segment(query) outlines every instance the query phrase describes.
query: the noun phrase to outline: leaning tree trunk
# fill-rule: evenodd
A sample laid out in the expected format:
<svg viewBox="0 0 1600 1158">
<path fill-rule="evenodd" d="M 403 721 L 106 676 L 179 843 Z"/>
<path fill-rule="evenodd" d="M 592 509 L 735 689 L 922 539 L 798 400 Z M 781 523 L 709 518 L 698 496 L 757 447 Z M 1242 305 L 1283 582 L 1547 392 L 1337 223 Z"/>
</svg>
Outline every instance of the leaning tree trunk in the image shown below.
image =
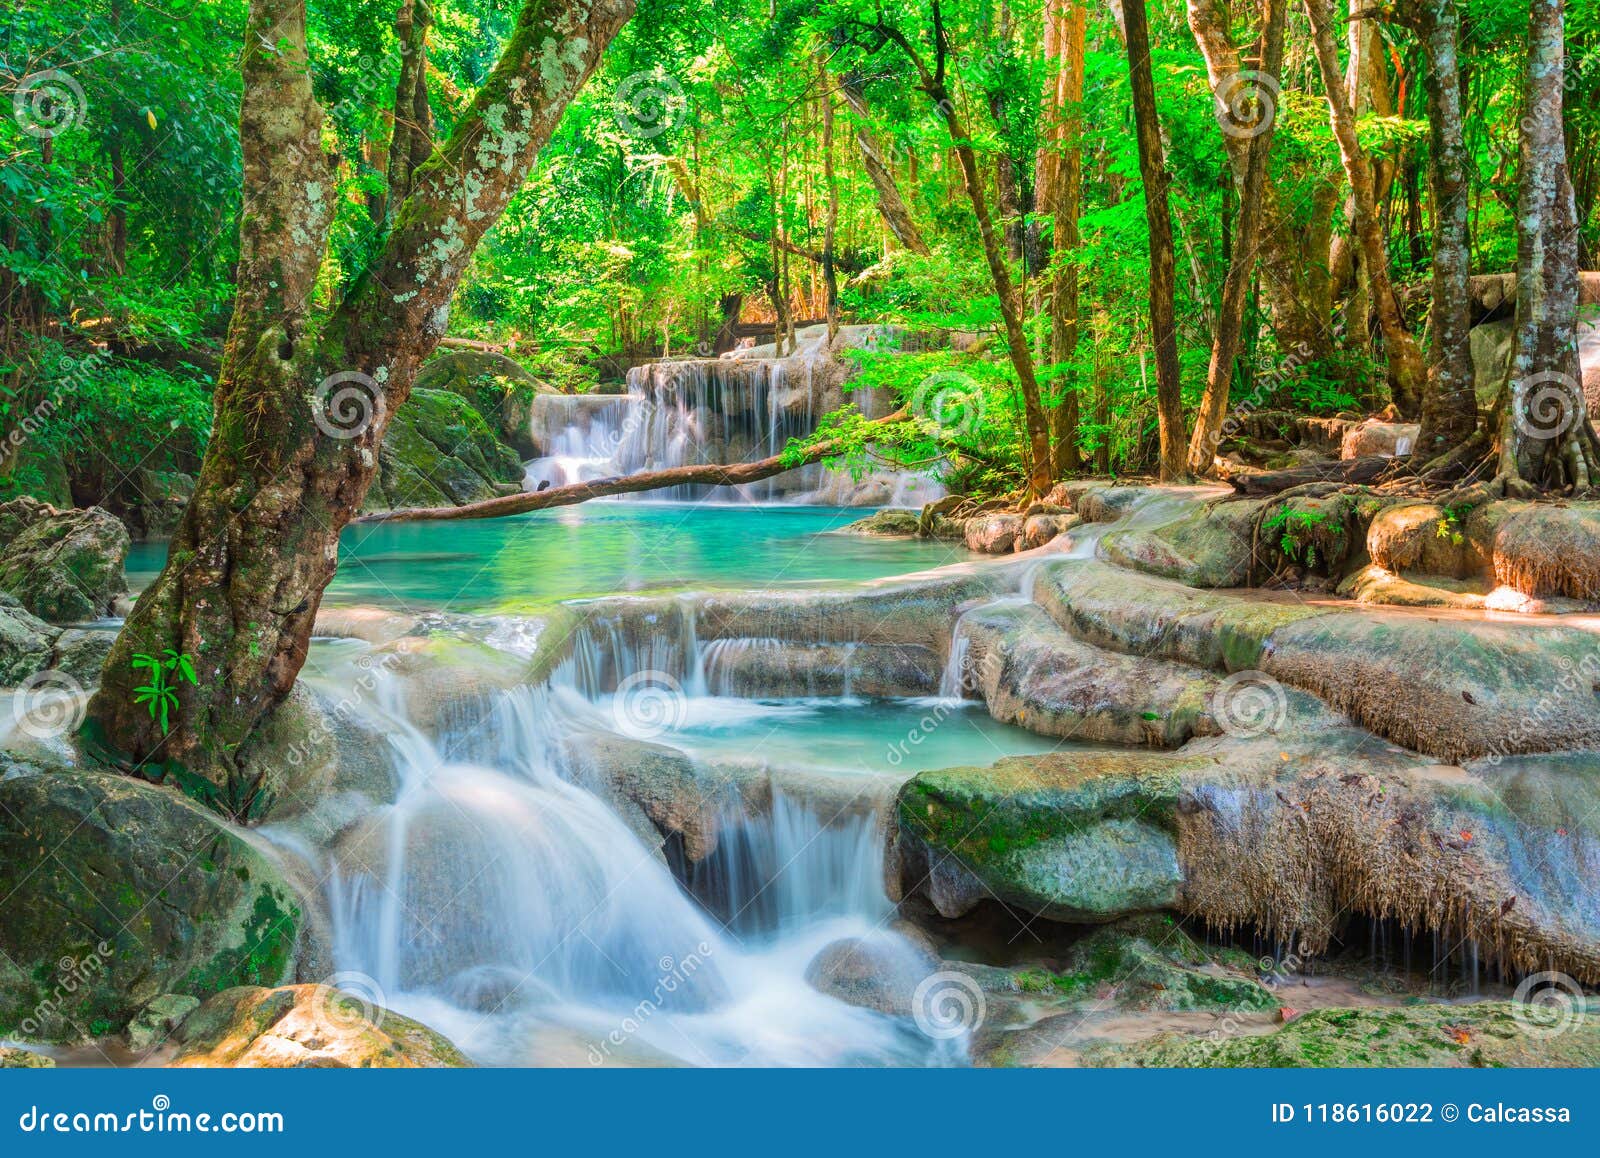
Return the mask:
<svg viewBox="0 0 1600 1158">
<path fill-rule="evenodd" d="M 1196 474 L 1211 473 L 1221 437 L 1243 330 L 1245 299 L 1255 269 L 1265 188 L 1276 119 L 1287 0 L 1263 0 L 1261 17 L 1262 68 L 1253 85 L 1240 92 L 1216 92 L 1219 120 L 1226 135 L 1242 134 L 1250 140 L 1230 267 L 1225 279 L 1204 391 L 1188 451 L 1187 469 Z M 1240 97 L 1254 97 L 1254 110 L 1244 109 Z"/>
<path fill-rule="evenodd" d="M 893 173 L 871 129 L 870 112 L 858 79 L 847 75 L 840 80 L 840 91 L 854 117 L 857 149 L 875 193 L 879 214 L 895 238 L 907 251 L 926 257 L 931 251 L 904 201 Z"/>
<path fill-rule="evenodd" d="M 1081 467 L 1079 440 L 1080 403 L 1078 376 L 1068 365 L 1076 356 L 1079 337 L 1079 272 L 1077 261 L 1082 242 L 1078 223 L 1083 183 L 1082 151 L 1086 13 L 1082 0 L 1051 0 L 1045 14 L 1044 54 L 1047 66 L 1042 106 L 1042 139 L 1035 166 L 1036 209 L 1052 221 L 1049 245 L 1039 244 L 1040 253 L 1048 256 L 1048 276 L 1040 279 L 1049 297 L 1048 361 L 1056 368 L 1060 396 L 1052 413 L 1052 474 L 1058 478 Z"/>
<path fill-rule="evenodd" d="M 403 0 L 396 22 L 396 37 L 401 55 L 401 66 L 396 89 L 392 134 L 387 152 L 388 162 L 386 212 L 395 213 L 411 190 L 417 171 L 432 153 L 434 126 L 426 85 L 428 32 L 432 22 L 432 9 L 427 0 Z"/>
<path fill-rule="evenodd" d="M 1371 164 L 1358 139 L 1355 116 L 1338 59 L 1329 0 L 1305 0 L 1305 8 L 1312 26 L 1316 52 L 1325 88 L 1330 121 L 1350 187 L 1354 209 L 1353 222 L 1367 276 L 1367 282 L 1384 338 L 1391 398 L 1404 416 L 1413 417 L 1420 411 L 1427 372 L 1421 351 L 1405 326 L 1392 285 L 1383 228 L 1378 216 Z"/>
<path fill-rule="evenodd" d="M 1546 488 L 1570 485 L 1581 490 L 1600 482 L 1600 447 L 1587 415 L 1577 348 L 1578 270 L 1578 224 L 1574 193 L 1569 175 L 1562 115 L 1564 65 L 1563 0 L 1532 0 L 1520 152 L 1520 192 L 1518 210 L 1518 265 L 1514 355 L 1501 412 L 1500 473 Z"/>
<path fill-rule="evenodd" d="M 1184 473 L 1185 453 L 1175 312 L 1175 255 L 1168 192 L 1169 177 L 1166 172 L 1155 101 L 1145 0 L 1125 0 L 1123 7 L 1125 35 L 1136 126 L 1141 174 L 1144 188 L 1150 253 L 1149 309 L 1157 373 L 1157 409 L 1159 429 L 1160 476 L 1164 480 L 1180 477 Z"/>
<path fill-rule="evenodd" d="M 409 394 L 417 367 L 445 332 L 451 296 L 478 241 L 499 217 L 570 101 L 633 9 L 633 0 L 526 0 L 500 59 L 450 138 L 419 171 L 381 252 L 330 318 L 317 327 L 309 316 L 311 293 L 326 248 L 334 182 L 320 143 L 323 115 L 313 95 L 306 49 L 304 0 L 253 0 L 245 42 L 241 128 L 244 185 L 236 300 L 215 397 L 214 429 L 193 497 L 172 539 L 167 565 L 139 600 L 111 651 L 90 709 L 89 734 L 133 772 L 174 780 L 237 818 L 260 813 L 263 787 L 246 769 L 257 724 L 288 694 L 302 665 L 322 593 L 335 571 L 340 531 L 358 509 L 373 478 L 387 422 Z M 199 682 L 180 686 L 166 735 L 135 697 L 133 655 L 168 649 L 190 656 Z"/>
<path fill-rule="evenodd" d="M 1478 423 L 1475 381 L 1470 349 L 1470 314 L 1469 160 L 1463 136 L 1459 57 L 1460 16 L 1455 0 L 1417 0 L 1418 24 L 1428 61 L 1425 77 L 1430 126 L 1430 172 L 1436 220 L 1433 260 L 1433 298 L 1431 313 L 1433 356 L 1424 395 L 1416 456 L 1424 463 L 1446 454 L 1472 436 Z"/>
</svg>

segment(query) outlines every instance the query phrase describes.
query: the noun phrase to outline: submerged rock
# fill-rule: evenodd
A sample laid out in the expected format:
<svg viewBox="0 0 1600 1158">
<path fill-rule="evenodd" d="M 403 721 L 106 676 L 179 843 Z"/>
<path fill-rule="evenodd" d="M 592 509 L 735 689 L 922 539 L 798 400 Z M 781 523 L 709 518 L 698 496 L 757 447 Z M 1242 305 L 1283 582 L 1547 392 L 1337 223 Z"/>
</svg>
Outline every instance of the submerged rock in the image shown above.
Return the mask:
<svg viewBox="0 0 1600 1158">
<path fill-rule="evenodd" d="M 180 1048 L 172 1065 L 183 1067 L 300 1068 L 461 1068 L 471 1064 L 459 1050 L 442 1035 L 417 1022 L 326 984 L 306 984 L 274 989 L 251 986 L 234 987 L 217 994 L 184 1020 L 175 1036 Z"/>
<path fill-rule="evenodd" d="M 120 1030 L 153 999 L 166 992 L 202 995 L 245 982 L 275 984 L 291 975 L 301 945 L 301 902 L 273 865 L 216 816 L 169 789 L 102 772 L 60 769 L 0 779 L 0 1034 L 36 1040 L 73 1040 Z"/>
<path fill-rule="evenodd" d="M 127 591 L 122 568 L 131 542 L 126 528 L 114 516 L 98 508 L 62 511 L 27 496 L 0 505 L 0 589 L 12 593 L 22 606 L 45 621 L 61 624 L 91 620 L 109 614 L 116 598 Z"/>
<path fill-rule="evenodd" d="M 805 972 L 805 981 L 818 991 L 850 1004 L 875 1010 L 892 1016 L 909 1017 L 913 1015 L 918 987 L 941 968 L 939 960 L 924 948 L 894 933 L 879 932 L 869 936 L 846 938 L 829 943 L 812 959 Z"/>
<path fill-rule="evenodd" d="M 875 513 L 839 529 L 839 533 L 863 535 L 877 537 L 914 537 L 918 535 L 921 515 L 918 510 L 899 508 L 888 508 Z"/>
</svg>

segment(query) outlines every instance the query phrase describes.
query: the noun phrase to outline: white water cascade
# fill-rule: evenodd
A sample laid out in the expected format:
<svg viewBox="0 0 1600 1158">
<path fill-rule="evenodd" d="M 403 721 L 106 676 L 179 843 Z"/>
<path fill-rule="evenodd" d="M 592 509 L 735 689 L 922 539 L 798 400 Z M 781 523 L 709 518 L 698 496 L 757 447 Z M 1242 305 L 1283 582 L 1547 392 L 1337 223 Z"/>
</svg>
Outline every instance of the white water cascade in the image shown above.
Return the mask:
<svg viewBox="0 0 1600 1158">
<path fill-rule="evenodd" d="M 477 1060 L 492 1064 L 917 1065 L 959 1061 L 962 1044 L 928 1039 L 906 1018 L 891 1017 L 825 996 L 805 980 L 807 967 L 826 945 L 856 936 L 909 953 L 909 943 L 885 929 L 894 911 L 883 891 L 882 792 L 866 794 L 847 812 L 776 787 L 768 814 L 728 818 L 722 849 L 678 878 L 601 797 L 580 785 L 585 747 L 615 725 L 609 694 L 582 695 L 574 663 L 545 686 L 506 692 L 477 727 L 434 739 L 412 724 L 387 683 L 370 709 L 390 740 L 397 779 L 396 798 L 348 826 L 323 849 L 336 964 L 343 973 L 370 976 L 381 1003 L 441 1030 Z"/>
<path fill-rule="evenodd" d="M 627 371 L 625 394 L 541 395 L 535 399 L 530 434 L 541 455 L 528 464 L 524 486 L 535 489 L 694 464 L 734 463 L 775 456 L 792 440 L 812 435 L 821 416 L 847 400 L 839 384 L 840 373 L 827 348 L 825 326 L 799 331 L 796 350 L 784 357 L 773 356 L 771 347 L 715 358 L 690 358 L 643 364 Z M 860 480 L 814 465 L 734 489 L 687 486 L 654 491 L 653 498 L 680 501 L 712 498 L 722 501 L 918 506 L 944 494 L 932 479 L 919 473 L 891 472 Z M 875 346 L 882 336 L 881 327 L 851 326 L 840 332 L 844 345 Z M 886 412 L 883 401 L 870 391 L 847 396 L 871 416 Z"/>
</svg>

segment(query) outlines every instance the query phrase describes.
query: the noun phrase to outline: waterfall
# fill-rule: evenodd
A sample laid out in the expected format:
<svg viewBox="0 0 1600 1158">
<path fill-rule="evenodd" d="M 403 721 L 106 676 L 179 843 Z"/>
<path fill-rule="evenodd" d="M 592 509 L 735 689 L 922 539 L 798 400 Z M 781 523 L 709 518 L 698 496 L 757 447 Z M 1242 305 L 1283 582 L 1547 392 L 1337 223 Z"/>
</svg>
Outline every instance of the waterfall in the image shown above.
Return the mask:
<svg viewBox="0 0 1600 1158">
<path fill-rule="evenodd" d="M 478 728 L 433 738 L 407 716 L 396 678 L 385 675 L 367 709 L 381 720 L 396 770 L 396 797 L 323 842 L 335 962 L 340 970 L 371 977 L 382 1004 L 433 1025 L 481 1062 L 512 1065 L 560 1058 L 568 1064 L 647 1063 L 803 1065 L 924 1064 L 959 1061 L 963 1043 L 929 1040 L 911 1022 L 847 1004 L 812 988 L 805 971 L 819 952 L 840 938 L 871 938 L 911 954 L 909 943 L 885 928 L 894 911 L 883 890 L 884 818 L 894 782 L 870 777 L 821 803 L 802 787 L 774 780 L 770 811 L 725 817 L 726 837 L 717 852 L 679 878 L 602 797 L 583 787 L 585 749 L 612 726 L 611 687 L 639 671 L 632 662 L 674 662 L 702 699 L 717 677 L 702 664 L 691 616 L 679 631 L 626 646 L 620 633 L 589 632 L 547 684 L 504 692 Z"/>
<path fill-rule="evenodd" d="M 624 395 L 542 395 L 535 397 L 530 434 L 539 454 L 527 467 L 524 486 L 533 489 L 688 465 L 747 462 L 778 455 L 791 441 L 813 435 L 821 416 L 847 401 L 827 347 L 825 326 L 800 331 L 795 353 L 777 358 L 770 347 L 733 356 L 669 360 L 636 366 L 627 371 Z M 651 498 L 681 501 L 803 502 L 853 506 L 917 506 L 942 496 L 943 488 L 923 473 L 891 471 L 861 479 L 815 464 L 737 488 L 681 486 L 653 492 Z M 841 329 L 842 344 L 873 347 L 884 337 L 880 327 L 852 326 Z M 869 416 L 883 408 L 874 391 L 848 396 Z"/>
</svg>

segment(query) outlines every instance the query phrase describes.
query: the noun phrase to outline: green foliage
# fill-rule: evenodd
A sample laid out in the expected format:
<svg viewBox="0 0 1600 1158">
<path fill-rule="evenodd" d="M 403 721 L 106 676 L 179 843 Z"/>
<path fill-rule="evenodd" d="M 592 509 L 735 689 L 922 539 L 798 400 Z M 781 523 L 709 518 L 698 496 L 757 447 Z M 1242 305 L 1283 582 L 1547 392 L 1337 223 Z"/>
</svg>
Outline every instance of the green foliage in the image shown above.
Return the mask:
<svg viewBox="0 0 1600 1158">
<path fill-rule="evenodd" d="M 179 706 L 179 689 L 185 681 L 191 684 L 198 683 L 190 655 L 168 648 L 158 657 L 136 652 L 132 657 L 131 665 L 134 672 L 145 671 L 147 682 L 134 688 L 134 703 L 146 705 L 151 718 L 158 721 L 163 735 L 169 734 L 169 712 Z"/>
<path fill-rule="evenodd" d="M 1316 530 L 1329 524 L 1332 517 L 1327 510 L 1283 506 L 1274 511 L 1263 523 L 1261 528 L 1264 533 L 1279 535 L 1279 549 L 1286 558 L 1310 567 L 1315 566 L 1317 561 L 1317 548 L 1314 536 Z"/>
</svg>

